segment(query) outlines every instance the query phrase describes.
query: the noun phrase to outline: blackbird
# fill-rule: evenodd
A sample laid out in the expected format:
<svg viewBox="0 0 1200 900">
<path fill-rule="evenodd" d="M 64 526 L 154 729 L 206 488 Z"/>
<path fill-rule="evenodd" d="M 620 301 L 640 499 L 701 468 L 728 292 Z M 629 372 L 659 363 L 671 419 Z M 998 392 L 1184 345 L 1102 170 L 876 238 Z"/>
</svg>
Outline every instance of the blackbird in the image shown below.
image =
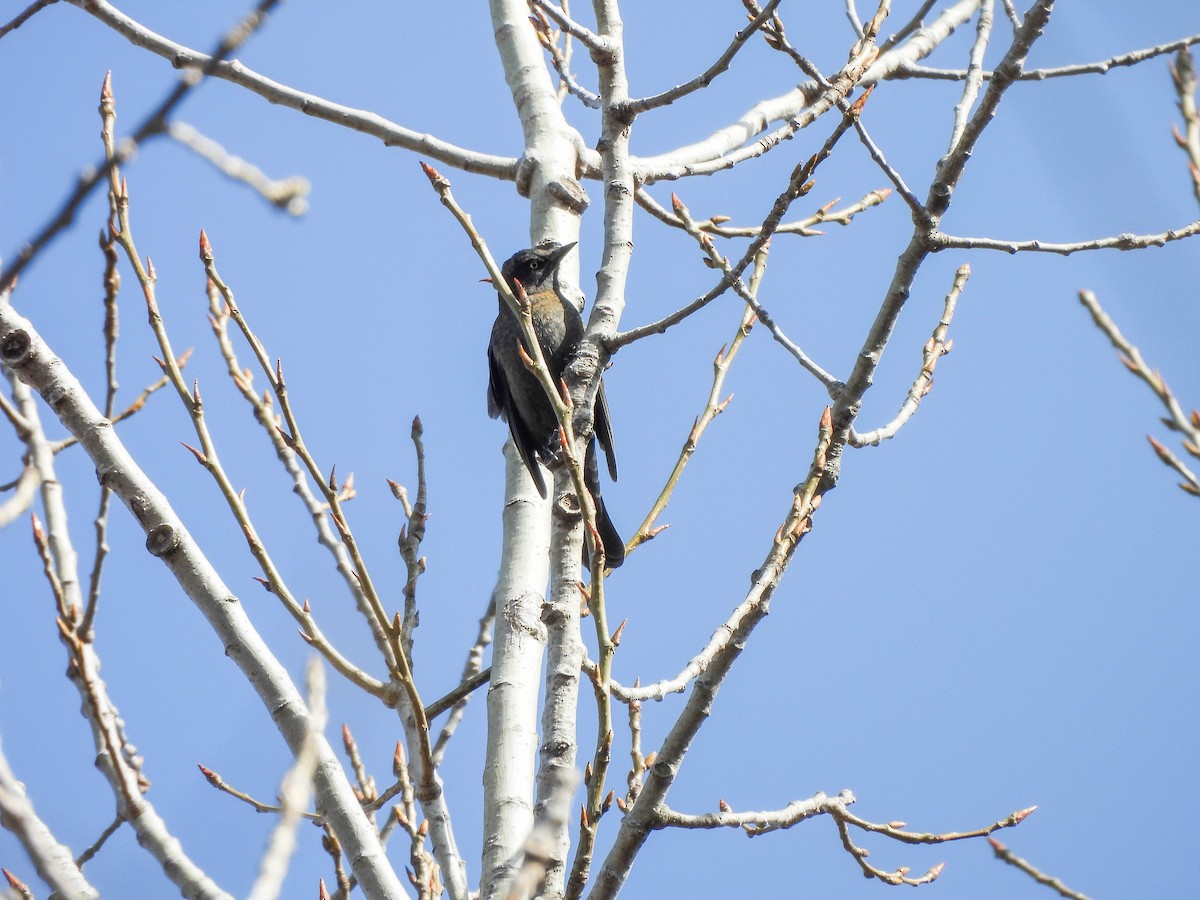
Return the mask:
<svg viewBox="0 0 1200 900">
<path fill-rule="evenodd" d="M 547 487 L 537 460 L 553 463 L 558 457 L 560 448 L 558 420 L 541 384 L 520 358 L 518 343 L 524 344 L 518 319 L 501 296 L 488 350 L 489 376 L 488 411 L 491 418 L 502 418 L 508 423 L 512 439 L 542 498 L 547 496 Z M 504 263 L 501 271 L 511 290 L 516 291 L 516 280 L 522 285 L 530 304 L 533 325 L 546 363 L 557 384 L 584 334 L 584 323 L 578 310 L 559 293 L 557 272 L 560 264 L 576 243 L 566 245 L 548 244 L 519 251 Z M 593 436 L 587 445 L 584 463 L 585 482 L 596 508 L 597 524 L 608 568 L 617 568 L 624 561 L 624 545 L 609 516 L 601 496 L 595 447 L 598 440 L 604 451 L 611 479 L 617 479 L 611 422 L 602 380 L 595 398 Z"/>
</svg>

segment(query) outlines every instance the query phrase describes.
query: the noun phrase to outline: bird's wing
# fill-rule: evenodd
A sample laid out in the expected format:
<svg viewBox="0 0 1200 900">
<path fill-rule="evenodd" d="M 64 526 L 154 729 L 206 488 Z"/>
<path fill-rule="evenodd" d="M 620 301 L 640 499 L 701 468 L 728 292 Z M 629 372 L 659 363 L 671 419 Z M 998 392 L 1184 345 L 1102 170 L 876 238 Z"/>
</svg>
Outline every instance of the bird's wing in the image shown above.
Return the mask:
<svg viewBox="0 0 1200 900">
<path fill-rule="evenodd" d="M 610 414 L 608 407 L 603 380 L 601 380 L 597 393 L 594 410 L 594 433 L 605 453 L 609 475 L 615 482 L 617 479 L 617 473 Z"/>
<path fill-rule="evenodd" d="M 495 359 L 490 345 L 488 350 L 489 372 L 488 402 L 489 416 L 502 418 L 508 423 L 513 441 L 525 466 L 540 494 L 544 499 L 549 495 L 542 472 L 537 460 L 537 443 L 531 431 L 514 404 L 507 380 L 502 369 Z"/>
<path fill-rule="evenodd" d="M 501 372 L 489 344 L 487 355 L 489 374 L 489 380 L 487 396 L 487 409 L 489 417 L 494 419 L 504 417 L 505 404 L 503 398 L 507 393 L 503 373 Z"/>
</svg>

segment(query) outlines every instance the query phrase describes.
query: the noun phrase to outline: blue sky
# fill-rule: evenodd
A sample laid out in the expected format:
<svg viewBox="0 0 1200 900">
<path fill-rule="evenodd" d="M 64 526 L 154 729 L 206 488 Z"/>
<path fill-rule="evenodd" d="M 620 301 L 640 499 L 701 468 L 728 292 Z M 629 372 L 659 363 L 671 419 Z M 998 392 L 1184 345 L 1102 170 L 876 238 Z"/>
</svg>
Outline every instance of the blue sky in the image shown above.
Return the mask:
<svg viewBox="0 0 1200 900">
<path fill-rule="evenodd" d="M 1192 836 L 1177 814 L 1200 803 L 1196 766 L 1200 617 L 1194 601 L 1197 507 L 1148 448 L 1145 433 L 1166 437 L 1153 396 L 1123 369 L 1074 296 L 1092 289 L 1189 409 L 1200 404 L 1198 242 L 1133 253 L 1101 252 L 1063 258 L 946 251 L 924 266 L 859 421 L 867 429 L 890 420 L 913 378 L 956 267 L 973 267 L 931 395 L 895 441 L 850 453 L 762 624 L 719 697 L 670 799 L 681 810 L 774 808 L 821 791 L 854 790 L 857 815 L 937 832 L 978 827 L 1029 805 L 1040 807 L 1020 828 L 996 835 L 1018 853 L 1091 896 L 1180 896 L 1190 891 Z M 187 375 L 199 379 L 222 454 L 295 592 L 310 598 L 324 629 L 357 658 L 371 660 L 370 641 L 262 436 L 228 382 L 209 333 L 196 236 L 206 228 L 220 268 L 272 356 L 282 356 L 310 444 L 325 467 L 356 474 L 352 520 L 378 580 L 398 604 L 405 570 L 394 548 L 401 515 L 384 479 L 416 484 L 409 422 L 421 416 L 428 453 L 430 512 L 416 657 L 418 683 L 430 700 L 453 686 L 494 582 L 499 556 L 503 427 L 485 416 L 485 349 L 496 302 L 468 242 L 433 194 L 412 153 L 263 102 L 234 85 L 210 82 L 187 100 L 179 116 L 276 177 L 300 173 L 313 182 L 309 214 L 293 221 L 165 139 L 149 144 L 126 169 L 139 248 L 155 260 L 160 302 L 176 347 L 196 347 Z M 146 561 L 141 532 L 117 507 L 97 638 L 105 677 L 154 784 L 149 796 L 195 860 L 232 894 L 247 892 L 270 820 L 213 791 L 195 770 L 200 762 L 248 792 L 270 799 L 288 762 L 283 742 L 197 612 L 162 568 Z M 736 397 L 707 434 L 664 518 L 672 526 L 609 580 L 610 619 L 629 618 L 614 670 L 622 682 L 674 675 L 740 600 L 807 466 L 825 394 L 756 328 L 725 385 Z M 1063 241 L 1179 227 L 1198 218 L 1184 161 L 1169 132 L 1179 117 L 1164 57 L 1128 70 L 1015 86 L 974 154 L 943 226 L 949 233 Z M 521 134 L 481 4 L 426 8 L 366 1 L 347 6 L 288 3 L 238 57 L 272 78 L 481 151 L 518 155 Z M 0 41 L 0 96 L 10 137 L 0 149 L 0 252 L 10 258 L 100 153 L 96 107 L 104 71 L 112 69 L 122 134 L 166 93 L 176 73 L 74 7 L 59 3 Z M 93 841 L 113 813 L 54 629 L 52 601 L 23 522 L 0 532 L 0 741 L 43 817 L 77 851 Z M 606 377 L 622 477 L 604 496 L 621 532 L 632 533 L 657 493 L 708 391 L 712 356 L 733 335 L 741 310 L 730 295 L 667 335 L 623 348 Z M 896 197 L 821 238 L 777 237 L 761 297 L 783 327 L 831 372 L 847 373 L 912 228 Z M 890 888 L 862 879 L 827 820 L 750 841 L 735 832 L 653 834 L 624 893 L 627 897 L 878 896 Z M 257 573 L 213 485 L 178 442 L 193 440 L 185 412 L 164 392 L 119 429 L 297 679 L 309 654 L 289 617 L 250 579 Z M 100 257 L 94 246 L 107 206 L 94 195 L 71 230 L 24 274 L 13 301 L 91 390 L 102 390 Z M 708 65 L 743 21 L 738 3 L 669 3 L 625 9 L 632 93 L 653 94 Z M 1181 2 L 1061 4 L 1030 62 L 1038 67 L 1090 61 L 1200 32 L 1200 8 Z M 792 65 L 756 42 L 709 92 L 636 122 L 632 150 L 648 156 L 698 139 L 801 79 Z M 881 85 L 864 114 L 873 135 L 920 196 L 946 144 L 957 86 L 906 81 Z M 715 281 L 689 238 L 639 213 L 623 328 L 651 321 L 707 291 Z M 676 189 L 694 213 L 760 222 L 791 168 L 825 140 L 822 126 L 732 174 L 650 187 L 661 203 Z M 864 836 L 877 866 L 949 864 L 928 894 L 951 898 L 1034 897 L 1046 891 L 993 860 L 985 842 L 915 849 Z M 449 749 L 443 774 L 472 881 L 478 877 L 482 693 Z M 510 185 L 441 168 L 498 257 L 528 244 L 528 205 Z M 120 8 L 178 42 L 205 49 L 245 10 L 241 3 L 168 4 L 129 0 Z M 85 871 L 108 896 L 170 896 L 170 887 L 124 829 Z M 841 2 L 782 7 L 790 34 L 826 72 L 840 65 L 852 41 Z M 395 717 L 334 680 L 331 723 L 349 723 L 381 784 L 399 731 Z M 159 374 L 135 281 L 125 273 L 119 375 L 126 403 Z M 848 135 L 796 213 L 887 185 L 862 148 Z M 89 461 L 76 449 L 59 457 L 77 549 L 89 561 L 97 490 Z M 581 239 L 582 288 L 590 294 L 599 257 L 601 188 L 593 181 Z M 329 867 L 306 832 L 285 896 L 309 896 Z M 646 747 L 664 736 L 682 702 L 677 697 L 645 709 Z M 17 475 L 20 445 L 0 430 L 0 483 Z M 966 27 L 931 62 L 961 66 L 974 28 Z M 0 866 L 33 877 L 14 840 L 0 831 Z M 568 100 L 568 115 L 590 143 L 598 136 L 595 114 Z M 623 785 L 627 732 L 620 729 L 611 784 Z M 918 4 L 896 2 L 891 22 L 904 22 Z M 595 84 L 582 52 L 575 70 Z"/>
</svg>

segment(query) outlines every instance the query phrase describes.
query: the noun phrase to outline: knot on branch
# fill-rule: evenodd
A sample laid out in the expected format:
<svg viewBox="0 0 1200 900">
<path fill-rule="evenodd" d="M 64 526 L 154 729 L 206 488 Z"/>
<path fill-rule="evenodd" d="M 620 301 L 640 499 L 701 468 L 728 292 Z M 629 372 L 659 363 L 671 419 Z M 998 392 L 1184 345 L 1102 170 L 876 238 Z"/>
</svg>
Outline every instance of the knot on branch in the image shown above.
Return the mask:
<svg viewBox="0 0 1200 900">
<path fill-rule="evenodd" d="M 174 527 L 166 522 L 153 528 L 147 533 L 146 548 L 149 553 L 157 558 L 164 558 L 179 546 L 179 537 Z"/>
<path fill-rule="evenodd" d="M 0 343 L 0 361 L 12 368 L 20 367 L 28 361 L 32 351 L 32 340 L 28 332 L 22 329 L 15 329 L 4 336 Z"/>
</svg>

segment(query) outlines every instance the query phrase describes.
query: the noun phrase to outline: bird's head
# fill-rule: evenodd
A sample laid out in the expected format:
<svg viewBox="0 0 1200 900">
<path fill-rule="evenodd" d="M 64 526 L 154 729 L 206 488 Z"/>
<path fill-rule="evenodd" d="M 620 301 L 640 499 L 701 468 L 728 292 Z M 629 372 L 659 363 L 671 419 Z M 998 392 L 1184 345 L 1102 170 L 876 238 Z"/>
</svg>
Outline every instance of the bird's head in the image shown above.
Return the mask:
<svg viewBox="0 0 1200 900">
<path fill-rule="evenodd" d="M 526 291 L 530 292 L 553 285 L 555 273 L 564 258 L 577 244 L 573 242 L 567 245 L 545 244 L 535 248 L 521 250 L 506 261 L 503 265 L 501 271 L 510 288 L 515 290 L 514 279 L 519 280 Z"/>
</svg>

